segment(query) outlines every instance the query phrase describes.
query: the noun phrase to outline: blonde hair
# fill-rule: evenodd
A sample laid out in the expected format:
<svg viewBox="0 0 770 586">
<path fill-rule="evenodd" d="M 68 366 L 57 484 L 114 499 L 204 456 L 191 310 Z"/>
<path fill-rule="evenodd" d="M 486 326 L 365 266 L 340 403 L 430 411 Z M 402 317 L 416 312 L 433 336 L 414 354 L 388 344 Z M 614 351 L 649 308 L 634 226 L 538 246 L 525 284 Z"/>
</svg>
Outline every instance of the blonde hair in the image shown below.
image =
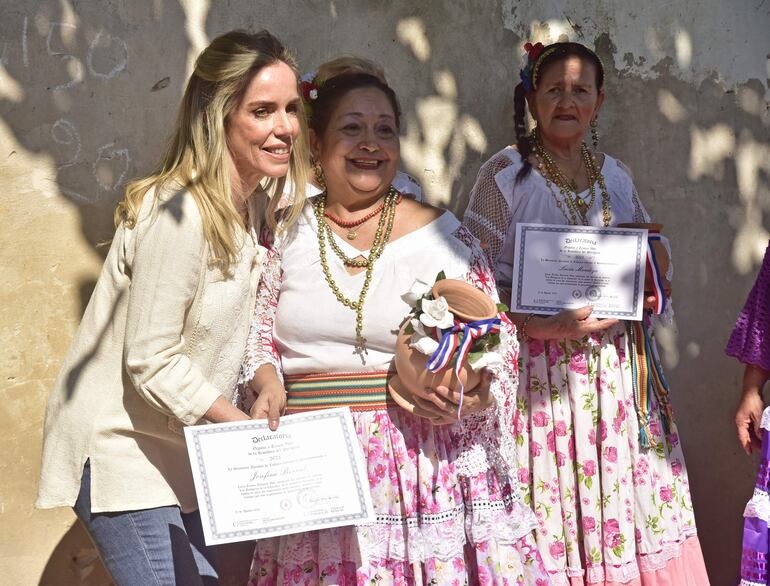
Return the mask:
<svg viewBox="0 0 770 586">
<path fill-rule="evenodd" d="M 238 107 L 251 80 L 264 67 L 280 62 L 287 64 L 297 76 L 298 71 L 295 59 L 275 36 L 265 30 L 253 34 L 242 31 L 232 31 L 215 38 L 199 56 L 184 93 L 172 135 L 162 160 L 154 173 L 129 183 L 124 200 L 118 204 L 115 214 L 116 227 L 123 223 L 130 227 L 135 225 L 144 196 L 153 187 L 158 194 L 168 182 L 178 182 L 190 191 L 200 211 L 205 238 L 211 251 L 210 263 L 226 270 L 237 260 L 240 247 L 236 231 L 240 218 L 233 202 L 226 128 L 228 116 Z M 304 202 L 309 166 L 308 162 L 307 127 L 304 117 L 300 115 L 300 133 L 294 141 L 290 157 L 289 174 L 292 190 L 288 207 L 279 210 L 287 177 L 264 179 L 263 184 L 270 198 L 263 218 L 273 231 L 286 229 L 300 216 Z"/>
<path fill-rule="evenodd" d="M 317 83 L 322 84 L 332 78 L 343 75 L 354 74 L 367 74 L 375 77 L 384 84 L 387 84 L 383 68 L 374 62 L 363 58 L 351 55 L 341 55 L 330 60 L 320 65 L 314 79 Z"/>
</svg>

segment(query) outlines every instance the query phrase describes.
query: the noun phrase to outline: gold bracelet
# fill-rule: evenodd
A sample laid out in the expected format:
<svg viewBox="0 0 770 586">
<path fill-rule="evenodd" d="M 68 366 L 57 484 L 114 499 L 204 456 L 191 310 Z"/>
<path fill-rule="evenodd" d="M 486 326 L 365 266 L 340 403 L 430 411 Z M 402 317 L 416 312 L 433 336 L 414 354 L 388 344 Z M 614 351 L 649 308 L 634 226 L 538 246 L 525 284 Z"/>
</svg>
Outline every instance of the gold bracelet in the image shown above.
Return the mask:
<svg viewBox="0 0 770 586">
<path fill-rule="evenodd" d="M 535 313 L 529 313 L 524 319 L 522 323 L 521 327 L 519 331 L 519 338 L 521 343 L 526 343 L 530 342 L 532 338 L 527 334 L 527 327 L 530 321 L 535 317 Z"/>
</svg>

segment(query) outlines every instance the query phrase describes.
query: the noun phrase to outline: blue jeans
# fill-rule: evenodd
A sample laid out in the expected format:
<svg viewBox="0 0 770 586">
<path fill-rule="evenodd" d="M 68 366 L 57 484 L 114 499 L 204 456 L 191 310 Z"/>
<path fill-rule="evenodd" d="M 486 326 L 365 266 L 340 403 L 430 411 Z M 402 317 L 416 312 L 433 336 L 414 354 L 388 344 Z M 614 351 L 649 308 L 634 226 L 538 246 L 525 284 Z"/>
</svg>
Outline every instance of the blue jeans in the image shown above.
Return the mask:
<svg viewBox="0 0 770 586">
<path fill-rule="evenodd" d="M 218 577 L 215 567 L 214 548 L 205 546 L 199 512 L 183 514 L 177 506 L 167 506 L 135 511 L 100 513 L 91 513 L 90 486 L 90 463 L 86 462 L 82 476 L 80 492 L 74 507 L 76 513 L 96 545 L 102 560 L 117 586 L 217 586 Z"/>
</svg>

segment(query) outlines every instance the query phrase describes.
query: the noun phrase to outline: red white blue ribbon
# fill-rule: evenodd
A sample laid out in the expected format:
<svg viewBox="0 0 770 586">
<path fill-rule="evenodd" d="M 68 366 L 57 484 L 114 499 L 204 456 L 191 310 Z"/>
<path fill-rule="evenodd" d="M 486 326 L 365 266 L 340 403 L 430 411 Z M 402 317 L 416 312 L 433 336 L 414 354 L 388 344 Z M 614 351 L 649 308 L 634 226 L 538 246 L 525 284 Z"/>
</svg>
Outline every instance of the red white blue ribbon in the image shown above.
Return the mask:
<svg viewBox="0 0 770 586">
<path fill-rule="evenodd" d="M 646 267 L 646 271 L 653 288 L 652 292 L 655 299 L 655 306 L 653 310 L 655 314 L 661 314 L 665 311 L 666 305 L 666 293 L 662 283 L 662 279 L 652 246 L 652 241 L 662 241 L 661 235 L 656 233 L 648 233 L 648 245 Z"/>
<path fill-rule="evenodd" d="M 456 359 L 454 371 L 460 386 L 460 398 L 458 410 L 458 420 L 462 409 L 464 389 L 459 372 L 466 360 L 474 341 L 488 333 L 495 333 L 500 331 L 501 320 L 499 316 L 492 318 L 467 323 L 456 321 L 453 327 L 441 330 L 441 338 L 439 346 L 429 359 L 426 367 L 429 371 L 434 373 L 444 369 L 450 362 L 452 357 L 456 355 Z"/>
</svg>

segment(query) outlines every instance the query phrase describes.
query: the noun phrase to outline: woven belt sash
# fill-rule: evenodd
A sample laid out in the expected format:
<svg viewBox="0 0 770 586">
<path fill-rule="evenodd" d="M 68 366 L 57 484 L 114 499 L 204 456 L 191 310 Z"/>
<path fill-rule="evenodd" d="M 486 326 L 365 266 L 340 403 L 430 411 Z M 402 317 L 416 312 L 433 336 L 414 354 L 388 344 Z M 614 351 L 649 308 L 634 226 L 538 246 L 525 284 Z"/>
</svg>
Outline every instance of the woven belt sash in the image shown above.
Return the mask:
<svg viewBox="0 0 770 586">
<path fill-rule="evenodd" d="M 652 394 L 656 397 L 664 434 L 668 436 L 673 428 L 673 410 L 669 397 L 669 387 L 663 373 L 662 368 L 645 321 L 628 321 L 627 327 L 630 343 L 633 391 L 634 395 L 639 425 L 639 441 L 642 448 L 655 447 L 656 441 L 650 429 L 652 403 Z"/>
<path fill-rule="evenodd" d="M 369 411 L 386 408 L 388 372 L 384 371 L 371 372 L 291 375 L 285 377 L 285 386 L 287 393 L 287 414 L 337 407 L 348 406 L 353 411 Z"/>
</svg>

